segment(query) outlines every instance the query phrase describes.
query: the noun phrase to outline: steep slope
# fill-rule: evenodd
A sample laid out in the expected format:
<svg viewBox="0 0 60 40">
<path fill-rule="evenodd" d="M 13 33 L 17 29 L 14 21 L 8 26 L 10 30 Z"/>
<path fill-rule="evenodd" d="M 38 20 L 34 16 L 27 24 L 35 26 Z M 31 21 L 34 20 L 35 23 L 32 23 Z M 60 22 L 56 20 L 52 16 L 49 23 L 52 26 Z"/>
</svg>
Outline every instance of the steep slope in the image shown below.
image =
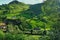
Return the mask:
<svg viewBox="0 0 60 40">
<path fill-rule="evenodd" d="M 59 3 L 60 4 L 59 0 L 50 0 L 52 1 L 48 0 L 47 0 L 42 7 L 42 10 L 44 14 L 44 16 L 47 16 L 47 19 L 52 18 L 50 20 L 54 21 L 55 22 L 59 19 L 60 15 L 59 17 L 60 13 L 60 10 L 59 12 L 60 8 L 60 7 Z"/>
<path fill-rule="evenodd" d="M 21 16 L 21 15 L 25 17 L 26 16 L 30 17 L 28 18 L 33 18 L 34 16 L 38 16 L 41 12 L 42 14 L 41 7 L 43 4 L 42 3 L 40 4 L 31 5 L 25 4 L 21 2 L 17 1 L 13 1 L 8 4 L 5 4 L 0 6 L 0 12 L 1 16 L 7 16 L 7 18 L 15 18 L 17 16 Z"/>
<path fill-rule="evenodd" d="M 54 33 L 50 35 L 55 35 L 53 36 L 49 36 L 52 38 L 50 39 L 56 40 L 60 40 L 59 37 L 60 39 L 60 34 L 59 36 L 60 30 L 59 32 L 60 28 L 60 0 L 47 0 L 42 7 L 43 15 L 44 15 L 43 18 L 46 18 L 44 19 L 48 21 L 48 25 L 49 23 L 51 27 L 51 31 Z M 55 37 L 55 38 L 54 39 L 54 37 Z"/>
<path fill-rule="evenodd" d="M 29 18 L 33 18 L 39 16 L 42 12 L 41 5 L 42 7 L 43 3 L 39 3 L 41 4 L 30 5 L 28 10 L 21 12 L 23 13 L 19 15 L 21 16 L 22 14 L 23 17 Z M 27 16 L 28 16 L 29 17 L 27 17 Z"/>
<path fill-rule="evenodd" d="M 11 1 L 13 2 L 8 3 L 10 4 L 2 5 L 2 7 L 0 7 L 0 12 L 1 10 L 0 14 L 1 14 L 8 17 L 9 18 L 14 17 L 14 16 L 19 14 L 21 11 L 25 11 L 25 10 L 29 9 L 29 5 L 27 5 L 23 3 L 16 1 Z"/>
<path fill-rule="evenodd" d="M 43 11 L 41 11 L 41 6 L 44 4 L 42 3 L 38 4 L 32 5 L 30 7 L 30 10 L 34 12 L 35 14 L 39 14 Z"/>
</svg>

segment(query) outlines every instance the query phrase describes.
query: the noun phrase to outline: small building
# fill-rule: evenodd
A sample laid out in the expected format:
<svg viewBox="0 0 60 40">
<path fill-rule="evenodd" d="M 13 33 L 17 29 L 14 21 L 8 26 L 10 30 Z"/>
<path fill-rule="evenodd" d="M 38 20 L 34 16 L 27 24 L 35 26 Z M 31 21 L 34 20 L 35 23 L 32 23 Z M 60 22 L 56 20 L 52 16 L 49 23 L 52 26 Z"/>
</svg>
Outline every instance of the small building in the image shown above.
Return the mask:
<svg viewBox="0 0 60 40">
<path fill-rule="evenodd" d="M 5 23 L 0 23 L 0 30 L 3 30 L 1 31 L 6 32 L 7 31 L 7 27 Z"/>
</svg>

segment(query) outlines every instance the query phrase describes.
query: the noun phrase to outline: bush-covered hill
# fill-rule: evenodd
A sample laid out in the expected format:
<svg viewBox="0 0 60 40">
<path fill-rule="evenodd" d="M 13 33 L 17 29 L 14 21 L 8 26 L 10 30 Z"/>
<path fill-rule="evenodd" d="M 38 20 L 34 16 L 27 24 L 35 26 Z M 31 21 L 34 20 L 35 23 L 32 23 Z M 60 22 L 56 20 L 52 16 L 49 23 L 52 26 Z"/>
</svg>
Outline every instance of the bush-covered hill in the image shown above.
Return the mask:
<svg viewBox="0 0 60 40">
<path fill-rule="evenodd" d="M 25 25 L 27 27 L 27 24 L 29 28 L 29 25 L 31 25 L 30 27 L 33 27 L 34 28 L 34 27 L 37 27 L 37 26 L 40 27 L 40 26 L 39 26 L 40 24 L 37 24 L 37 21 L 38 23 L 43 23 L 41 24 L 41 27 L 44 23 L 42 21 L 38 20 L 40 18 L 37 17 L 40 15 L 40 13 L 42 13 L 42 11 L 41 11 L 41 6 L 42 4 L 36 4 L 36 5 L 28 5 L 28 4 L 25 4 L 17 1 L 12 1 L 12 2 L 10 2 L 9 4 L 5 4 L 0 6 L 0 14 L 1 16 L 0 17 L 2 19 L 6 17 L 6 19 L 20 19 L 24 23 L 22 24 L 24 26 Z M 3 22 L 3 21 L 1 20 Z M 24 22 L 25 21 L 25 23 Z M 26 23 L 26 22 L 28 22 Z M 40 8 L 40 9 L 39 9 Z M 38 14 L 38 15 L 37 14 Z M 27 23 L 28 23 L 28 24 Z"/>
<path fill-rule="evenodd" d="M 0 14 L 6 16 L 10 18 L 15 16 L 16 15 L 20 14 L 20 12 L 28 9 L 29 7 L 29 6 L 23 3 L 17 1 L 14 1 L 10 2 L 11 3 L 4 5 L 6 4 L 1 5 L 0 8 L 0 12 L 1 10 Z"/>
<path fill-rule="evenodd" d="M 3 5 L 0 5 L 0 23 L 5 23 L 7 27 L 8 26 L 7 32 L 8 32 L 9 36 L 6 34 L 7 35 L 6 38 L 7 38 L 7 36 L 8 36 L 8 38 L 12 36 L 13 38 L 17 37 L 18 38 L 18 40 L 60 40 L 60 0 L 47 0 L 47 1 L 45 1 L 44 3 L 36 4 L 34 5 L 25 4 L 21 2 L 18 2 L 18 1 L 13 1 L 8 4 L 3 4 Z M 33 31 L 33 33 L 40 33 L 40 31 L 42 32 L 42 36 L 40 35 L 38 37 L 34 35 L 34 36 L 30 35 L 29 36 L 28 35 L 24 35 L 21 31 L 22 30 L 24 31 L 25 30 L 29 29 L 30 30 L 29 32 L 31 31 Z M 20 34 L 17 33 L 22 33 L 22 36 L 19 36 Z M 3 34 L 3 32 L 1 32 L 2 33 L 2 35 L 5 35 L 5 34 Z M 41 30 L 37 32 L 36 30 Z M 16 34 L 18 35 L 16 36 Z M 20 39 L 19 37 L 21 37 Z M 25 38 L 25 39 L 22 39 Z M 45 31 L 43 32 L 43 31 Z M 31 33 L 32 34 L 32 32 Z M 12 33 L 10 34 L 10 33 Z M 46 34 L 46 33 L 48 33 Z M 34 30 L 35 30 L 35 31 Z M 26 32 L 26 31 L 25 31 Z M 3 36 L 4 37 L 4 36 Z M 15 37 L 14 37 L 15 36 Z M 28 36 L 28 37 L 27 36 Z M 31 37 L 32 36 L 32 37 Z M 37 38 L 36 38 L 37 37 Z M 11 39 L 11 38 L 10 38 Z M 36 39 L 35 38 L 36 38 Z M 8 39 L 7 40 L 8 40 Z M 17 40 L 17 39 L 16 40 Z"/>
</svg>

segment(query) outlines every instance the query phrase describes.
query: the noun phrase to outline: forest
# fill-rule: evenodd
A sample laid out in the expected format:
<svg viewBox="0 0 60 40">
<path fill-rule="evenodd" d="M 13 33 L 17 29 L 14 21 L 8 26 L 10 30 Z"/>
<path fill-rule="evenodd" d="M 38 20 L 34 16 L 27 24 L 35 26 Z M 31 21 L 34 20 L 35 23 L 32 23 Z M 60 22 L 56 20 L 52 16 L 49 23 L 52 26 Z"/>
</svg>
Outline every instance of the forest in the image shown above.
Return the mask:
<svg viewBox="0 0 60 40">
<path fill-rule="evenodd" d="M 5 4 L 0 5 L 0 40 L 60 40 L 60 0 L 47 0 L 42 3 L 34 4 L 35 5 L 26 4 L 22 2 L 16 1 L 18 0 L 12 0 L 14 1 L 9 2 L 11 3 Z"/>
</svg>

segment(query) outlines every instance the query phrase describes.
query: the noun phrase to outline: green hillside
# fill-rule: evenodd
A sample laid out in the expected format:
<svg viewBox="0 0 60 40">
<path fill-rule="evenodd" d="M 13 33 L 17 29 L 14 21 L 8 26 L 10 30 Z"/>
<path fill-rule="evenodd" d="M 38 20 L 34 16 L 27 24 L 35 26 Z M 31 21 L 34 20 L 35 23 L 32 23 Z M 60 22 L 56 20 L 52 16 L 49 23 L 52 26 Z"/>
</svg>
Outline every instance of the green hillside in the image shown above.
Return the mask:
<svg viewBox="0 0 60 40">
<path fill-rule="evenodd" d="M 33 5 L 26 4 L 15 0 L 16 1 L 13 1 L 8 4 L 6 4 L 0 5 L 0 25 L 1 23 L 0 27 L 1 25 L 2 29 L 0 28 L 1 29 L 0 36 L 1 34 L 0 39 L 3 40 L 60 40 L 60 1 L 58 0 L 48 0 L 43 3 L 41 3 Z M 3 28 L 7 27 L 6 28 L 6 29 Z"/>
</svg>

